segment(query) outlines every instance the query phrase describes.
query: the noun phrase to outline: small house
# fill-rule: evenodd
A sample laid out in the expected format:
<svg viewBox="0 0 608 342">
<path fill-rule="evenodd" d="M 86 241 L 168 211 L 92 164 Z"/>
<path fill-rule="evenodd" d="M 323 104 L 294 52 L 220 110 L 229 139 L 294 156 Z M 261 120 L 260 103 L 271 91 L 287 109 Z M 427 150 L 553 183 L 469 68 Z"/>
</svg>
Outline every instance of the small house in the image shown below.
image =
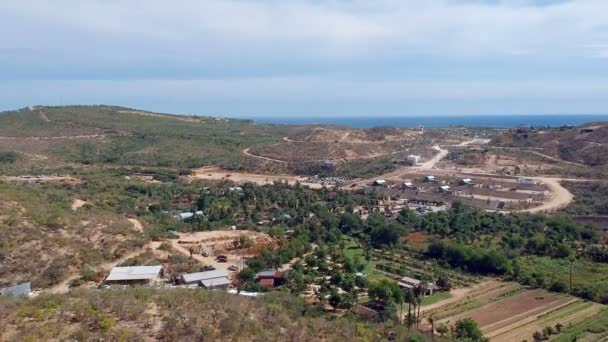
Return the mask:
<svg viewBox="0 0 608 342">
<path fill-rule="evenodd" d="M 274 270 L 266 270 L 260 272 L 256 274 L 256 278 L 261 286 L 263 287 L 272 288 L 278 286 L 281 282 L 283 278 L 282 273 Z"/>
<path fill-rule="evenodd" d="M 469 178 L 465 178 L 461 180 L 461 184 L 464 185 L 471 185 L 473 184 L 473 180 Z"/>
<path fill-rule="evenodd" d="M 426 176 L 425 179 L 428 182 L 434 182 L 436 179 L 436 177 L 432 175 L 428 175 L 430 176 Z"/>
<path fill-rule="evenodd" d="M 417 165 L 419 162 L 421 158 L 419 155 L 408 155 L 406 159 L 407 163 L 413 166 Z"/>
<path fill-rule="evenodd" d="M 414 184 L 411 182 L 406 182 L 404 184 L 403 182 L 403 186 L 406 188 L 410 188 L 408 189 L 414 188 Z"/>
<path fill-rule="evenodd" d="M 380 179 L 379 180 L 375 180 L 373 184 L 375 186 L 386 186 L 386 180 Z"/>
<path fill-rule="evenodd" d="M 440 191 L 447 193 L 451 192 L 451 187 L 446 185 L 442 185 L 444 186 L 440 186 Z"/>
<path fill-rule="evenodd" d="M 103 284 L 110 285 L 118 284 L 123 285 L 152 285 L 161 281 L 162 274 L 163 274 L 162 266 L 158 265 L 156 266 L 139 266 L 117 267 L 112 268 L 111 272 L 105 280 Z"/>
<path fill-rule="evenodd" d="M 404 289 L 406 291 L 413 289 L 417 287 L 424 286 L 425 290 L 425 295 L 432 295 L 434 291 L 438 289 L 438 287 L 433 283 L 424 283 L 421 281 L 417 279 L 405 276 L 398 281 L 398 285 Z"/>
</svg>

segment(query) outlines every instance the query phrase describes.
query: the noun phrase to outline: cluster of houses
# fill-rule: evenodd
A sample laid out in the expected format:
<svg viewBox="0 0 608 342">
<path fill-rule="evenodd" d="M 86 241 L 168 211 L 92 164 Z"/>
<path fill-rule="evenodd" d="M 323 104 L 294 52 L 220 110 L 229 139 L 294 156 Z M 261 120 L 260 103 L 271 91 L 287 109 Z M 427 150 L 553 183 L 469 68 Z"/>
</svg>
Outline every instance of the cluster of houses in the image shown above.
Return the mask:
<svg viewBox="0 0 608 342">
<path fill-rule="evenodd" d="M 388 183 L 385 179 L 376 179 L 372 185 L 377 187 L 394 188 L 398 187 L 405 190 L 407 189 L 414 190 L 419 188 L 411 181 L 407 181 L 399 185 L 399 184 Z M 451 193 L 452 188 L 444 181 L 437 189 L 441 192 Z M 469 178 L 464 178 L 459 180 L 459 185 L 466 186 L 470 186 L 474 185 L 473 179 Z M 424 178 L 424 182 L 430 183 L 434 183 L 439 181 L 434 175 L 429 175 Z"/>
<path fill-rule="evenodd" d="M 345 184 L 355 180 L 347 177 L 331 176 L 333 177 L 324 177 L 317 175 L 316 175 L 312 177 L 308 177 L 306 181 L 309 183 L 313 183 L 325 185 L 334 185 Z"/>
<path fill-rule="evenodd" d="M 136 266 L 114 267 L 106 278 L 103 283 L 103 287 L 109 287 L 117 285 L 128 286 L 161 286 L 165 284 L 163 268 L 159 265 L 153 266 Z M 206 271 L 191 273 L 187 273 L 180 276 L 178 280 L 178 284 L 171 287 L 194 288 L 200 288 L 208 290 L 227 290 L 232 287 L 233 282 L 231 281 L 229 271 L 212 269 Z M 264 288 L 271 289 L 283 284 L 283 277 L 282 273 L 274 270 L 265 270 L 256 274 L 256 281 Z"/>
</svg>

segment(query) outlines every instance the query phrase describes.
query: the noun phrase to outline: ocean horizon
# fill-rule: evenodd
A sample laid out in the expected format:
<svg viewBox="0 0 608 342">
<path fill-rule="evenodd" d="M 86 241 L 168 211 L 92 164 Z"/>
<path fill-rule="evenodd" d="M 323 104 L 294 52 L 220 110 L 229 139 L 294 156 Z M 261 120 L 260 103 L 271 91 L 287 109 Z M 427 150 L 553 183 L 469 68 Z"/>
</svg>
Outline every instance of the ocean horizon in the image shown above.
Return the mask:
<svg viewBox="0 0 608 342">
<path fill-rule="evenodd" d="M 288 116 L 278 117 L 255 117 L 247 118 L 261 124 L 284 124 L 297 125 L 316 124 L 346 126 L 357 128 L 368 128 L 384 126 L 397 127 L 414 127 L 420 125 L 427 127 L 439 128 L 443 127 L 464 126 L 503 128 L 522 126 L 548 126 L 552 127 L 573 126 L 596 121 L 608 121 L 608 114 L 602 115 L 592 115 L 469 115 L 457 116 L 453 115 L 437 116 L 369 117 L 310 117 L 298 116 L 292 117 Z"/>
</svg>

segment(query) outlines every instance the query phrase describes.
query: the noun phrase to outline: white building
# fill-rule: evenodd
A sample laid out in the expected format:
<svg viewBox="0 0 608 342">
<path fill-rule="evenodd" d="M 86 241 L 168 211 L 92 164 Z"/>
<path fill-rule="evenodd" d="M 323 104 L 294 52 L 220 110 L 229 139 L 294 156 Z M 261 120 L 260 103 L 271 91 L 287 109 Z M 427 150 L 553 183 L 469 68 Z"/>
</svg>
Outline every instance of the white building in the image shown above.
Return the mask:
<svg viewBox="0 0 608 342">
<path fill-rule="evenodd" d="M 449 192 L 451 191 L 451 187 L 446 185 L 442 186 L 441 185 L 440 190 L 444 192 Z"/>
<path fill-rule="evenodd" d="M 536 179 L 532 178 L 519 178 L 518 181 L 519 183 L 529 185 L 538 185 L 539 183 L 540 182 Z"/>
<path fill-rule="evenodd" d="M 435 181 L 436 179 L 436 177 L 431 175 L 425 177 L 426 181 L 431 182 Z"/>
<path fill-rule="evenodd" d="M 375 186 L 385 186 L 386 184 L 386 180 L 378 179 L 380 180 L 375 180 L 374 183 Z"/>
<path fill-rule="evenodd" d="M 461 182 L 464 185 L 471 185 L 473 184 L 473 180 L 469 178 L 464 178 L 466 179 L 462 179 Z"/>
<path fill-rule="evenodd" d="M 151 285 L 160 281 L 162 276 L 162 266 L 159 265 L 155 266 L 139 266 L 117 267 L 112 268 L 111 272 L 105 280 L 104 283 L 109 285 L 111 284 L 134 285 Z"/>
<path fill-rule="evenodd" d="M 214 270 L 210 271 L 191 273 L 182 275 L 181 279 L 184 284 L 190 285 L 194 285 L 196 284 L 207 289 L 226 289 L 230 284 L 229 278 L 229 274 L 225 271 L 221 270 Z"/>
<path fill-rule="evenodd" d="M 414 166 L 418 164 L 421 158 L 419 155 L 408 155 L 406 159 L 407 163 Z"/>
</svg>

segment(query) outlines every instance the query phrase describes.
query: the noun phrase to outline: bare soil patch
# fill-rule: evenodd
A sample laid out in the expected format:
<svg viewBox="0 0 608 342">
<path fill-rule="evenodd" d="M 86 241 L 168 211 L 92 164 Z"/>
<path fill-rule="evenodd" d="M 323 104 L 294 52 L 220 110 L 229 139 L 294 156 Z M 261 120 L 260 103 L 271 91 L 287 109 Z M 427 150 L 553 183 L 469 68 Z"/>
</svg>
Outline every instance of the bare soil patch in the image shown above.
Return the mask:
<svg viewBox="0 0 608 342">
<path fill-rule="evenodd" d="M 249 182 L 254 183 L 259 185 L 272 184 L 275 182 L 287 182 L 292 185 L 299 183 L 306 185 L 312 188 L 320 188 L 323 186 L 318 183 L 309 183 L 306 177 L 290 175 L 271 175 L 236 172 L 229 171 L 214 167 L 206 167 L 194 170 L 194 175 L 190 176 L 191 179 L 220 180 L 228 180 L 240 184 Z"/>
<path fill-rule="evenodd" d="M 179 233 L 179 239 L 171 241 L 172 247 L 178 251 L 195 259 L 206 265 L 214 266 L 216 269 L 227 270 L 231 266 L 235 266 L 240 270 L 247 257 L 259 255 L 263 248 L 275 246 L 275 241 L 268 235 L 263 233 L 245 230 L 221 230 L 219 231 L 210 231 L 190 233 Z M 248 246 L 241 246 L 238 240 L 242 237 L 247 237 L 252 243 Z M 216 259 L 219 255 L 227 257 L 227 262 L 221 262 Z"/>
</svg>

